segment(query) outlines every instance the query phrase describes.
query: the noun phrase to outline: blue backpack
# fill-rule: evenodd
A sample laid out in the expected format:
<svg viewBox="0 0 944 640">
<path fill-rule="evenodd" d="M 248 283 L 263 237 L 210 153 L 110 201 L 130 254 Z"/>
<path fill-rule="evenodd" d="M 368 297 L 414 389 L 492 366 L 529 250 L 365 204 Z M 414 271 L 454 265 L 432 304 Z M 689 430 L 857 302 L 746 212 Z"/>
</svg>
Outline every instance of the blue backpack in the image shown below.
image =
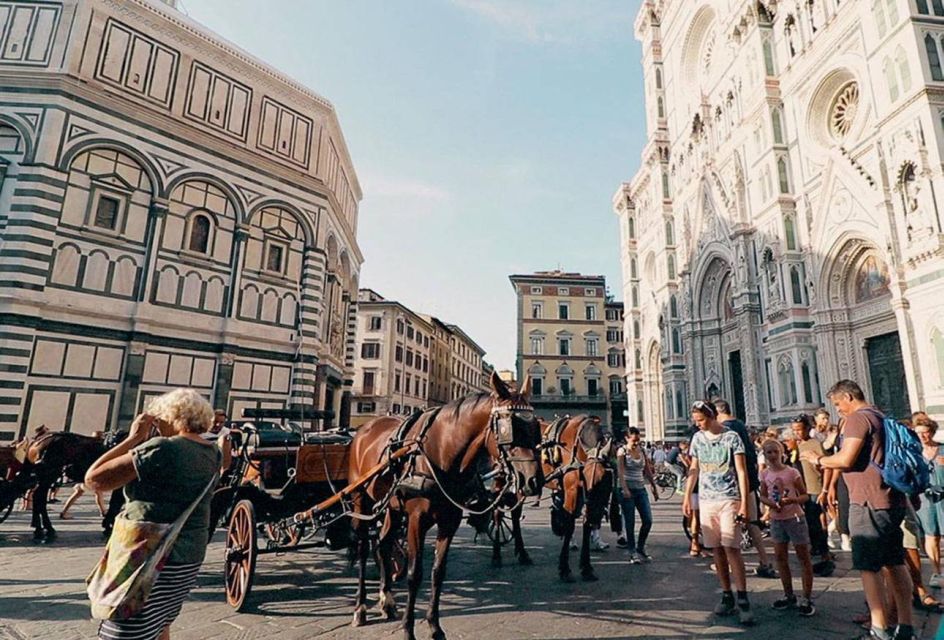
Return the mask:
<svg viewBox="0 0 944 640">
<path fill-rule="evenodd" d="M 922 446 L 915 432 L 891 417 L 884 417 L 883 424 L 885 437 L 884 448 L 884 465 L 879 467 L 885 484 L 909 496 L 922 494 L 930 487 L 930 469 L 923 455 Z"/>
</svg>

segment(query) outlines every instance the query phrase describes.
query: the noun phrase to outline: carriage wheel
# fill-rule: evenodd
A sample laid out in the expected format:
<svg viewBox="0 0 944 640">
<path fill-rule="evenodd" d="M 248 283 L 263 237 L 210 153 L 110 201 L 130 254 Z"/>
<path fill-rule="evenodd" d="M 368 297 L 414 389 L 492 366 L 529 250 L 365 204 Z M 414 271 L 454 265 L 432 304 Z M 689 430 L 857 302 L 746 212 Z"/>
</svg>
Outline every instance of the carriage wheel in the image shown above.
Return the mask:
<svg viewBox="0 0 944 640">
<path fill-rule="evenodd" d="M 250 594 L 257 556 L 257 539 L 255 514 L 253 504 L 248 500 L 242 500 L 235 507 L 231 516 L 227 534 L 224 561 L 226 596 L 228 603 L 238 611 L 242 610 L 246 600 Z"/>
<path fill-rule="evenodd" d="M 493 544 L 497 542 L 500 546 L 504 546 L 513 540 L 513 535 L 512 526 L 509 519 L 503 511 L 496 511 L 490 519 L 487 531 L 487 535 L 489 539 Z"/>
</svg>

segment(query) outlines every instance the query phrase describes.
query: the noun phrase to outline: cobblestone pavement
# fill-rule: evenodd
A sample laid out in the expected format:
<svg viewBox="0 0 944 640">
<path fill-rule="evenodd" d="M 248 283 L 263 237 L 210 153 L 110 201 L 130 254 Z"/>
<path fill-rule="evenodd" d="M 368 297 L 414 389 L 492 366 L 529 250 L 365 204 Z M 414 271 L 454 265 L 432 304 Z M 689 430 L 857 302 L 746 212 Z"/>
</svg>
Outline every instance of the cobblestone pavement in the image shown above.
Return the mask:
<svg viewBox="0 0 944 640">
<path fill-rule="evenodd" d="M 816 616 L 809 619 L 770 610 L 770 604 L 779 594 L 779 580 L 751 579 L 749 585 L 759 624 L 751 629 L 740 628 L 734 620 L 714 618 L 710 613 L 719 593 L 708 560 L 690 560 L 680 524 L 679 499 L 655 504 L 655 525 L 649 548 L 655 562 L 648 565 L 628 565 L 625 552 L 615 546 L 592 557 L 600 579 L 597 583 L 561 584 L 556 577 L 557 538 L 551 534 L 547 509 L 526 508 L 525 537 L 536 566 L 520 567 L 507 557 L 505 568 L 492 568 L 488 546 L 474 542 L 471 528 L 463 526 L 452 549 L 442 608 L 443 625 L 450 638 L 486 638 L 494 640 L 517 638 L 728 638 L 852 638 L 860 631 L 849 619 L 864 609 L 858 574 L 849 570 L 849 554 L 840 554 L 836 575 L 815 581 Z M 271 638 L 278 639 L 310 638 L 365 639 L 402 637 L 397 623 L 382 622 L 374 611 L 367 627 L 350 628 L 355 582 L 344 553 L 319 550 L 260 557 L 249 613 L 235 614 L 225 605 L 222 589 L 222 536 L 219 532 L 211 545 L 198 584 L 173 628 L 174 640 Z M 97 625 L 89 619 L 83 580 L 95 562 L 102 547 L 90 499 L 75 505 L 76 520 L 58 521 L 60 537 L 51 547 L 31 543 L 28 515 L 16 511 L 0 528 L 0 640 L 35 638 L 62 640 L 94 637 Z M 941 617 L 922 614 L 917 619 L 922 638 L 933 638 Z M 429 637 L 424 621 L 427 579 L 419 599 L 417 637 Z M 604 538 L 614 543 L 615 535 L 605 530 Z M 748 555 L 749 570 L 757 561 Z M 405 601 L 401 588 L 397 602 Z"/>
</svg>

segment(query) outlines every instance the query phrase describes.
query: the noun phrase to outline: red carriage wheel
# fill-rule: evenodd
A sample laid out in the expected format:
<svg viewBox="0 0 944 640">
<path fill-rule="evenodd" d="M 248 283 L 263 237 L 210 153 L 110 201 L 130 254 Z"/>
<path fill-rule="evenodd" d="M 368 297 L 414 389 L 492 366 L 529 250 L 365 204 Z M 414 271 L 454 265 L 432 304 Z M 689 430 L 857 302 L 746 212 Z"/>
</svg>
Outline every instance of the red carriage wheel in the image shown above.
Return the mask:
<svg viewBox="0 0 944 640">
<path fill-rule="evenodd" d="M 257 555 L 257 538 L 255 514 L 253 504 L 248 500 L 243 500 L 236 504 L 231 517 L 227 534 L 224 562 L 226 597 L 228 603 L 238 611 L 242 610 L 251 590 Z"/>
</svg>

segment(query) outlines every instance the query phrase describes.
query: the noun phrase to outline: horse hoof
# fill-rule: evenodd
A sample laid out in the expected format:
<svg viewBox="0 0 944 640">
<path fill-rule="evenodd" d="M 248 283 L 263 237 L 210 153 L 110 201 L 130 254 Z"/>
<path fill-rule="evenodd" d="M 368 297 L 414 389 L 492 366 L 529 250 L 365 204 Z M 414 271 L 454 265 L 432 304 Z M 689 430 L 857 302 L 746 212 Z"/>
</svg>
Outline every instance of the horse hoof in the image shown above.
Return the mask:
<svg viewBox="0 0 944 640">
<path fill-rule="evenodd" d="M 446 635 L 441 628 L 437 627 L 437 628 L 431 630 L 431 640 L 446 640 Z"/>
<path fill-rule="evenodd" d="M 564 574 L 560 574 L 560 580 L 565 583 L 574 583 L 575 579 L 572 574 L 568 573 Z"/>
<path fill-rule="evenodd" d="M 534 564 L 533 561 L 527 553 L 523 552 L 518 555 L 518 563 L 523 566 L 531 566 Z"/>
<path fill-rule="evenodd" d="M 352 627 L 360 627 L 365 625 L 367 621 L 367 616 L 366 607 L 362 606 L 355 607 L 352 623 Z"/>
<path fill-rule="evenodd" d="M 45 537 L 42 531 L 34 531 L 32 538 L 34 542 L 39 542 L 44 541 Z"/>
<path fill-rule="evenodd" d="M 598 578 L 594 572 L 590 571 L 591 572 L 583 572 L 581 577 L 583 581 L 587 582 L 591 582 L 598 581 Z"/>
</svg>

